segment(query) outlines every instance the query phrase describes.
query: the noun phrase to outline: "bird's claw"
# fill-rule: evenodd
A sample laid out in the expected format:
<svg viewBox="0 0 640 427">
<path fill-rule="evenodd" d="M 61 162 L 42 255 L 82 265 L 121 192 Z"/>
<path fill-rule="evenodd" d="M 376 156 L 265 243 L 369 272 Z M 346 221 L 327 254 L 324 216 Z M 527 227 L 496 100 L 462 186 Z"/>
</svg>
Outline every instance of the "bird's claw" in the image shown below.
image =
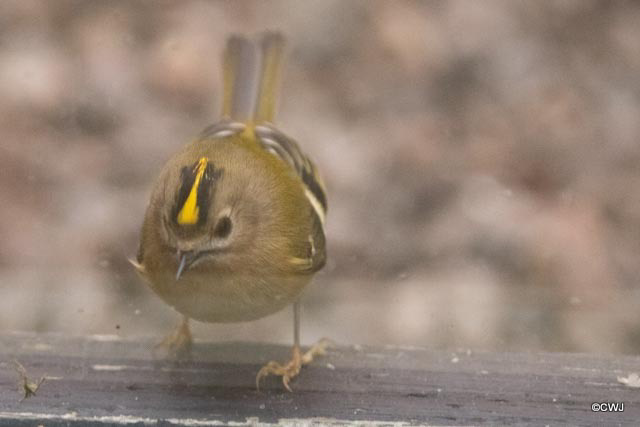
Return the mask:
<svg viewBox="0 0 640 427">
<path fill-rule="evenodd" d="M 299 374 L 302 366 L 311 363 L 315 357 L 325 355 L 328 347 L 332 344 L 330 340 L 323 338 L 311 347 L 309 350 L 302 354 L 299 346 L 294 346 L 292 350 L 292 358 L 288 363 L 284 364 L 275 361 L 271 361 L 261 368 L 256 377 L 256 388 L 259 392 L 261 380 L 270 375 L 280 376 L 286 391 L 293 392 L 289 384 L 291 380 Z"/>
</svg>

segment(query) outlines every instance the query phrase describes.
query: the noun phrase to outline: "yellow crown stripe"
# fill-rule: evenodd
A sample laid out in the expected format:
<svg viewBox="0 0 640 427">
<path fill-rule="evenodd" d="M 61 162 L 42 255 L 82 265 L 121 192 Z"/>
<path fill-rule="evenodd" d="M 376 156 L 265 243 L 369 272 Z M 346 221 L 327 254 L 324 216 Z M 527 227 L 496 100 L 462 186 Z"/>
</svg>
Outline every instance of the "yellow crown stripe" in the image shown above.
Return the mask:
<svg viewBox="0 0 640 427">
<path fill-rule="evenodd" d="M 198 188 L 201 180 L 205 172 L 209 160 L 205 157 L 201 157 L 196 168 L 196 177 L 194 183 L 186 200 L 177 217 L 178 223 L 182 225 L 192 225 L 198 222 L 199 214 L 199 208 L 197 198 Z"/>
</svg>

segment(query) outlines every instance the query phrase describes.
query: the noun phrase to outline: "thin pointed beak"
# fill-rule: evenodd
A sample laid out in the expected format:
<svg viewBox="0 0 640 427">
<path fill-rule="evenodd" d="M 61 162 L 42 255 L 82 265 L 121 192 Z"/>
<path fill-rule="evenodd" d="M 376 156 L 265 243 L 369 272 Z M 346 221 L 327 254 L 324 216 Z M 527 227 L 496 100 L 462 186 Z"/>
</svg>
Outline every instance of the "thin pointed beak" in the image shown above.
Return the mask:
<svg viewBox="0 0 640 427">
<path fill-rule="evenodd" d="M 187 270 L 192 261 L 191 258 L 191 252 L 178 252 L 179 266 L 177 270 L 176 277 L 176 281 L 178 281 L 183 273 Z"/>
<path fill-rule="evenodd" d="M 194 250 L 182 251 L 178 250 L 177 254 L 178 266 L 176 274 L 176 281 L 178 281 L 186 271 L 190 269 L 197 261 L 203 257 L 208 256 L 215 254 L 218 250 L 213 249 L 201 251 Z"/>
</svg>

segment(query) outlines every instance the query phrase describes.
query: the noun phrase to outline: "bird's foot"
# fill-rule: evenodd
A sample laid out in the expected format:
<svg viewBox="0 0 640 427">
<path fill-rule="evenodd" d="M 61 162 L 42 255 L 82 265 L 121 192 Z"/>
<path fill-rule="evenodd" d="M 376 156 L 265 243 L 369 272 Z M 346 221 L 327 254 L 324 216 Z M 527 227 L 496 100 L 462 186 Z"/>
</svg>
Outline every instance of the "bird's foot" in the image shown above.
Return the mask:
<svg viewBox="0 0 640 427">
<path fill-rule="evenodd" d="M 321 356 L 326 354 L 326 349 L 332 344 L 328 339 L 324 338 L 315 344 L 306 352 L 302 354 L 299 346 L 294 346 L 292 350 L 292 358 L 287 364 L 281 364 L 275 361 L 271 361 L 261 368 L 256 377 L 256 388 L 259 390 L 261 380 L 269 375 L 273 375 L 282 377 L 282 381 L 285 388 L 290 392 L 293 392 L 289 384 L 290 380 L 298 375 L 302 366 L 311 363 L 315 356 Z"/>
<path fill-rule="evenodd" d="M 178 327 L 168 335 L 159 343 L 155 347 L 156 350 L 160 348 L 166 349 L 169 356 L 176 359 L 187 358 L 191 356 L 191 353 L 193 341 L 188 319 L 184 318 Z"/>
</svg>

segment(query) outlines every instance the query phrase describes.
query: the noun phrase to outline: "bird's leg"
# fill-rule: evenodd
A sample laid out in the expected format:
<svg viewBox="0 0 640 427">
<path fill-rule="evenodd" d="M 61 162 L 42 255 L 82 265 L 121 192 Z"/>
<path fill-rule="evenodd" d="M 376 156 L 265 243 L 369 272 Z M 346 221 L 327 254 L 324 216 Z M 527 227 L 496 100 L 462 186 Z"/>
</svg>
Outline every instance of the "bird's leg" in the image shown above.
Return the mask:
<svg viewBox="0 0 640 427">
<path fill-rule="evenodd" d="M 169 356 L 176 358 L 190 357 L 193 341 L 189 323 L 189 318 L 183 315 L 181 322 L 176 329 L 164 338 L 161 342 L 156 345 L 156 349 L 161 347 L 167 349 Z"/>
<path fill-rule="evenodd" d="M 293 304 L 294 316 L 294 345 L 292 349 L 292 357 L 290 361 L 285 364 L 271 361 L 261 368 L 256 377 L 256 388 L 259 390 L 260 383 L 263 378 L 269 375 L 273 375 L 282 377 L 282 381 L 285 388 L 290 392 L 292 391 L 289 385 L 290 380 L 299 374 L 302 366 L 311 363 L 315 356 L 326 355 L 326 350 L 330 343 L 328 339 L 322 339 L 311 347 L 308 351 L 303 354 L 300 349 L 299 338 L 300 309 L 298 300 Z"/>
</svg>

